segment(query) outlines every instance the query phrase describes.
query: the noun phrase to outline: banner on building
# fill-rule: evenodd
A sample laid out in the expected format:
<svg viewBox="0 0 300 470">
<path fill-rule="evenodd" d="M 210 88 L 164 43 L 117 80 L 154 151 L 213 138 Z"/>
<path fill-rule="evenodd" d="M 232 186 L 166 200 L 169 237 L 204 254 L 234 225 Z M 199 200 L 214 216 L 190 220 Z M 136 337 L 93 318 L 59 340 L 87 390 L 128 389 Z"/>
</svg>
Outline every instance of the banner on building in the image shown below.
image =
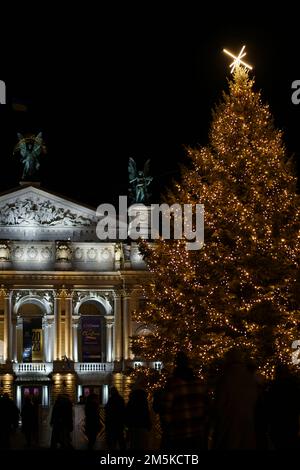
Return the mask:
<svg viewBox="0 0 300 470">
<path fill-rule="evenodd" d="M 41 362 L 43 361 L 43 342 L 42 329 L 37 328 L 33 328 L 32 331 L 32 361 L 36 361 Z"/>
<path fill-rule="evenodd" d="M 24 318 L 23 323 L 23 362 L 32 362 L 32 333 L 31 324 L 30 320 L 25 320 Z"/>
<path fill-rule="evenodd" d="M 94 316 L 82 316 L 81 323 L 82 349 L 82 358 L 83 362 L 102 362 L 101 351 L 102 351 L 101 338 L 101 318 Z"/>
<path fill-rule="evenodd" d="M 43 362 L 43 342 L 42 321 L 39 317 L 38 319 L 23 319 L 23 362 L 33 362 L 31 361 L 39 362 Z"/>
</svg>

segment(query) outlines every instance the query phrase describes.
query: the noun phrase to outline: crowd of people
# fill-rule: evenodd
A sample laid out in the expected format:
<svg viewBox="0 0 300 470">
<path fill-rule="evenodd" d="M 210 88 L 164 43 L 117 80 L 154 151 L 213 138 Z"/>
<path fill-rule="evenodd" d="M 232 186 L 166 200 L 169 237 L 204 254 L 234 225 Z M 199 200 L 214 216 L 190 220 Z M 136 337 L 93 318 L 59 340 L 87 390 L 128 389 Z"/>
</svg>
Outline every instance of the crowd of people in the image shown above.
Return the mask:
<svg viewBox="0 0 300 470">
<path fill-rule="evenodd" d="M 187 357 L 183 352 L 177 355 L 174 371 L 164 388 L 156 392 L 153 403 L 155 410 L 160 416 L 162 433 L 161 448 L 169 450 L 183 449 L 214 450 L 267 450 L 300 449 L 300 391 L 298 378 L 292 375 L 288 367 L 283 365 L 278 366 L 275 379 L 269 383 L 265 381 L 257 374 L 254 366 L 241 351 L 235 349 L 228 352 L 222 372 L 213 387 L 208 387 L 196 377 L 193 371 L 189 366 Z"/>
<path fill-rule="evenodd" d="M 298 378 L 292 375 L 285 365 L 278 366 L 275 380 L 267 384 L 256 373 L 255 368 L 240 351 L 232 350 L 228 353 L 222 372 L 213 387 L 209 387 L 197 377 L 190 365 L 186 354 L 182 352 L 178 353 L 173 370 L 163 387 L 154 391 L 150 398 L 143 375 L 139 375 L 132 387 L 127 404 L 115 387 L 111 387 L 109 399 L 104 408 L 104 430 L 100 417 L 100 406 L 98 394 L 91 393 L 85 398 L 81 397 L 80 402 L 84 407 L 84 430 L 87 440 L 87 450 L 95 449 L 97 437 L 101 431 L 105 431 L 106 450 L 151 450 L 155 415 L 159 417 L 161 433 L 160 448 L 167 451 L 188 450 L 260 450 L 295 449 L 300 448 L 300 391 Z M 30 396 L 26 397 L 20 412 L 7 393 L 0 398 L 0 448 L 10 448 L 10 435 L 18 428 L 21 417 L 21 429 L 24 435 L 26 448 L 37 446 L 38 424 L 37 406 Z M 52 410 L 50 423 L 52 430 L 50 448 L 55 449 L 72 449 L 73 413 L 73 405 L 68 395 L 62 394 L 57 397 Z"/>
</svg>

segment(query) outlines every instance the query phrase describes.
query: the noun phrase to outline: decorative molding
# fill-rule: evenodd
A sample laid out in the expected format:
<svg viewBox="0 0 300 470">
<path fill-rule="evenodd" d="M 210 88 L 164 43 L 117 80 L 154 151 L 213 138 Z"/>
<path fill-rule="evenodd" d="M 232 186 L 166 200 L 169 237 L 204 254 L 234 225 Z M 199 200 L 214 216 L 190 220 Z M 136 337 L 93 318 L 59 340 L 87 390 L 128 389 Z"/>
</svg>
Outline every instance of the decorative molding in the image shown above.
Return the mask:
<svg viewBox="0 0 300 470">
<path fill-rule="evenodd" d="M 77 214 L 70 209 L 60 207 L 52 201 L 48 199 L 43 200 L 39 199 L 34 199 L 29 196 L 23 199 L 17 199 L 12 202 L 7 202 L 0 206 L 0 225 L 7 226 L 52 226 L 87 227 L 95 223 L 94 221 L 87 217 Z"/>
<path fill-rule="evenodd" d="M 0 287 L 0 298 L 8 298 L 10 294 L 9 288 L 8 290 L 3 284 Z"/>
<path fill-rule="evenodd" d="M 101 258 L 105 261 L 111 260 L 113 258 L 113 254 L 112 250 L 108 248 L 105 248 L 101 250 L 100 254 Z"/>
<path fill-rule="evenodd" d="M 1 262 L 6 261 L 10 261 L 11 253 L 11 245 L 9 241 L 4 240 L 0 242 L 0 260 Z"/>
<path fill-rule="evenodd" d="M 114 252 L 115 256 L 115 262 L 122 264 L 124 257 L 123 244 L 119 242 L 115 243 L 115 248 Z"/>
<path fill-rule="evenodd" d="M 77 329 L 79 328 L 79 325 L 81 316 L 79 315 L 73 315 L 72 318 L 72 328 Z"/>
<path fill-rule="evenodd" d="M 19 242 L 12 241 L 10 244 L 10 249 L 11 253 L 10 260 L 14 263 L 23 263 L 25 262 L 30 264 L 38 262 L 39 263 L 48 263 L 52 261 L 54 257 L 53 258 L 54 247 L 52 243 L 46 242 L 23 242 L 25 241 Z"/>
<path fill-rule="evenodd" d="M 107 328 L 112 328 L 114 325 L 114 315 L 105 315 L 104 317 L 105 319 Z"/>
<path fill-rule="evenodd" d="M 54 306 L 54 294 L 53 290 L 35 289 L 12 289 L 12 301 L 14 306 L 13 309 L 15 316 L 22 304 L 33 302 L 37 302 L 44 307 L 45 311 L 45 315 L 52 315 L 53 310 Z"/>
<path fill-rule="evenodd" d="M 43 318 L 42 320 L 42 324 L 43 328 L 51 328 L 54 324 L 54 315 L 50 315 L 46 314 Z"/>
<path fill-rule="evenodd" d="M 113 292 L 104 290 L 91 290 L 93 289 L 84 290 L 74 289 L 74 301 L 79 302 L 83 300 L 84 298 L 88 298 L 96 300 L 104 300 L 110 304 L 112 304 L 113 296 Z"/>
<path fill-rule="evenodd" d="M 78 203 L 33 186 L 27 186 L 0 196 L 0 238 L 12 240 L 26 240 L 30 241 L 35 240 L 62 240 L 85 241 L 89 240 L 98 241 L 96 233 L 96 227 L 98 219 L 96 211 Z"/>
<path fill-rule="evenodd" d="M 154 328 L 147 324 L 139 324 L 141 325 L 137 326 L 133 334 L 135 336 L 148 336 L 153 334 L 154 332 Z"/>
<path fill-rule="evenodd" d="M 120 289 L 116 289 L 115 291 L 114 289 L 113 296 L 114 300 L 120 300 L 122 297 L 122 290 Z"/>
<path fill-rule="evenodd" d="M 63 285 L 58 289 L 56 291 L 56 297 L 61 299 L 72 298 L 74 297 L 74 293 L 73 289 L 69 287 L 67 289 L 65 285 Z"/>
<path fill-rule="evenodd" d="M 78 284 L 83 282 L 88 285 L 93 282 L 97 285 L 106 281 L 110 282 L 109 288 L 114 287 L 113 283 L 122 282 L 122 278 L 126 276 L 127 280 L 130 284 L 135 284 L 140 285 L 141 281 L 151 280 L 152 274 L 148 271 L 136 271 L 106 272 L 108 271 L 95 273 L 87 271 L 50 272 L 48 271 L 4 271 L 0 271 L 0 280 L 10 281 L 15 283 L 19 282 L 31 284 L 33 282 L 48 282 L 48 284 L 54 281 L 59 283 L 69 281 L 74 284 Z"/>
<path fill-rule="evenodd" d="M 88 290 L 82 291 L 78 290 L 74 290 L 74 314 L 79 316 L 79 309 L 82 304 L 89 301 L 93 300 L 100 303 L 104 308 L 108 315 L 112 310 L 112 302 L 113 298 L 112 293 L 106 291 L 92 290 Z"/>
<path fill-rule="evenodd" d="M 53 295 L 54 293 L 52 289 L 51 290 L 39 289 L 23 289 L 19 288 L 21 289 L 13 289 L 12 292 L 12 299 L 14 303 L 18 302 L 19 300 L 24 298 L 25 297 L 39 298 L 45 301 L 50 305 L 52 311 L 53 307 Z"/>
<path fill-rule="evenodd" d="M 71 243 L 69 242 L 61 241 L 57 241 L 56 244 L 56 261 L 59 262 L 71 262 L 72 258 L 72 252 Z"/>
<path fill-rule="evenodd" d="M 126 287 L 127 288 L 123 288 L 121 292 L 124 299 L 125 298 L 130 298 L 132 294 L 132 289 L 130 289 Z"/>
<path fill-rule="evenodd" d="M 80 261 L 82 260 L 84 256 L 84 252 L 82 248 L 81 247 L 77 247 L 74 251 L 74 257 L 75 261 Z"/>
<path fill-rule="evenodd" d="M 87 250 L 87 258 L 91 261 L 95 261 L 97 258 L 97 250 L 93 247 L 92 247 Z"/>
</svg>

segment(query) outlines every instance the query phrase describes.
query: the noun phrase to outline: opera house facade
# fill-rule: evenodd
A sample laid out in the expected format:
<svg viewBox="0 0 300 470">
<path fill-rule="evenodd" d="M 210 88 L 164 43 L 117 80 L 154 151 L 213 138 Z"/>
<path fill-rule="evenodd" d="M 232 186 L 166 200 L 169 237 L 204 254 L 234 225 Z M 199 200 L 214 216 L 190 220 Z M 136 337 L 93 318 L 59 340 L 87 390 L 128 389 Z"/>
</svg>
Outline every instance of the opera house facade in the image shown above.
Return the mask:
<svg viewBox="0 0 300 470">
<path fill-rule="evenodd" d="M 135 242 L 112 240 L 100 241 L 96 234 L 97 217 L 94 210 L 42 189 L 37 185 L 25 185 L 0 195 L 0 391 L 9 393 L 20 408 L 26 394 L 31 394 L 44 406 L 50 406 L 59 392 L 69 393 L 74 402 L 95 390 L 105 404 L 109 387 L 128 367 L 135 367 L 135 360 L 130 351 L 130 337 L 138 333 L 143 326 L 132 322 L 132 312 L 140 307 L 142 301 L 141 283 L 150 278 Z M 153 367 L 159 368 L 160 364 L 152 363 Z"/>
</svg>

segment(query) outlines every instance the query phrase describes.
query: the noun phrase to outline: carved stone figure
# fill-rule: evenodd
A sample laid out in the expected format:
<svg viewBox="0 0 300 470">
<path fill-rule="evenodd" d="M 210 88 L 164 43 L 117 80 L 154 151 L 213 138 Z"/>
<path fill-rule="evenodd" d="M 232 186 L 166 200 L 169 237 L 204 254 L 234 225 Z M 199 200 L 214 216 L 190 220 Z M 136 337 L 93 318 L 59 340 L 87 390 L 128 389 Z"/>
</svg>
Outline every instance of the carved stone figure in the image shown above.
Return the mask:
<svg viewBox="0 0 300 470">
<path fill-rule="evenodd" d="M 49 200 L 41 201 L 32 201 L 31 199 L 17 200 L 15 202 L 7 203 L 0 207 L 0 225 L 40 225 L 44 225 L 87 226 L 92 225 L 92 221 L 87 217 L 74 213 L 67 209 L 59 208 L 55 207 Z"/>
<path fill-rule="evenodd" d="M 11 252 L 10 245 L 8 241 L 1 241 L 0 244 L 0 261 L 8 261 L 10 260 L 10 256 Z"/>
<path fill-rule="evenodd" d="M 143 203 L 147 204 L 149 201 L 151 195 L 148 188 L 153 179 L 149 174 L 150 164 L 150 159 L 147 160 L 144 166 L 144 171 L 137 171 L 136 163 L 134 159 L 130 157 L 128 167 L 129 179 L 129 183 L 131 186 L 129 190 L 131 199 L 135 203 Z"/>
<path fill-rule="evenodd" d="M 45 148 L 42 137 L 41 131 L 37 136 L 32 135 L 24 137 L 19 133 L 17 134 L 19 141 L 14 150 L 14 153 L 19 152 L 21 156 L 21 161 L 24 166 L 23 171 L 22 180 L 31 179 L 35 176 L 38 171 L 40 167 L 39 158 L 42 152 L 46 153 L 45 152 Z"/>
<path fill-rule="evenodd" d="M 63 262 L 70 262 L 72 258 L 72 250 L 68 243 L 69 242 L 57 242 L 56 245 L 56 261 Z"/>
</svg>

